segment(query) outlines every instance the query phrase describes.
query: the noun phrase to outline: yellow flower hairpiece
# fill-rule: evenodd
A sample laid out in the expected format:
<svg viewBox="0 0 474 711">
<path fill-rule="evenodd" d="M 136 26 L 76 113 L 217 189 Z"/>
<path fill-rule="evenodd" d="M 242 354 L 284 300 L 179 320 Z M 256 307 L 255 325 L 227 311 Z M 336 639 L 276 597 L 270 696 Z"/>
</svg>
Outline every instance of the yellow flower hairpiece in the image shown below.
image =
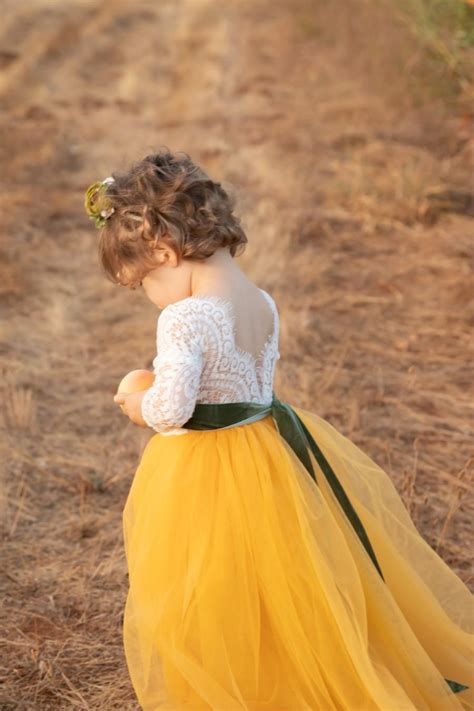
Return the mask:
<svg viewBox="0 0 474 711">
<path fill-rule="evenodd" d="M 90 219 L 94 220 L 98 229 L 104 226 L 105 222 L 114 212 L 115 208 L 110 205 L 110 201 L 106 194 L 107 186 L 114 182 L 114 178 L 110 176 L 104 180 L 96 182 L 90 185 L 86 192 L 84 206 L 87 213 Z"/>
</svg>

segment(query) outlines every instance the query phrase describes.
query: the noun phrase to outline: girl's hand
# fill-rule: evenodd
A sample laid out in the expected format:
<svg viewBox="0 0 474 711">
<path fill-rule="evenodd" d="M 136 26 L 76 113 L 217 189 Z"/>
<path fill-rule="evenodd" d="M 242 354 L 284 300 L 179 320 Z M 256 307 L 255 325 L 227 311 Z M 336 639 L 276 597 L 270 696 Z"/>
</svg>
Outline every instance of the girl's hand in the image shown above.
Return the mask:
<svg viewBox="0 0 474 711">
<path fill-rule="evenodd" d="M 148 427 L 147 423 L 144 420 L 141 413 L 141 403 L 146 390 L 132 393 L 116 393 L 113 399 L 118 405 L 122 404 L 125 410 L 125 414 L 129 417 L 131 421 L 139 426 Z"/>
</svg>

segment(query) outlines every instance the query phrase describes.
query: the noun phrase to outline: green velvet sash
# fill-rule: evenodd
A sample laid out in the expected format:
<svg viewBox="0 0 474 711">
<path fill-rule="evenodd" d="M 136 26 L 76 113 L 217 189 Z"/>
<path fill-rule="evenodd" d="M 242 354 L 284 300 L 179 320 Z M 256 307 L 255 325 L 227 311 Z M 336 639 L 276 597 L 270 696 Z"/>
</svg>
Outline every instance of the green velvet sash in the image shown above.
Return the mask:
<svg viewBox="0 0 474 711">
<path fill-rule="evenodd" d="M 308 450 L 312 452 L 342 508 L 384 582 L 384 577 L 364 527 L 360 519 L 332 468 L 302 420 L 290 405 L 279 400 L 273 391 L 272 403 L 267 405 L 249 402 L 215 403 L 197 403 L 192 416 L 182 427 L 195 430 L 225 429 L 257 421 L 271 414 L 275 421 L 279 432 L 293 450 L 318 486 L 317 480 Z M 445 679 L 453 692 L 457 693 L 470 687 L 463 684 Z"/>
</svg>

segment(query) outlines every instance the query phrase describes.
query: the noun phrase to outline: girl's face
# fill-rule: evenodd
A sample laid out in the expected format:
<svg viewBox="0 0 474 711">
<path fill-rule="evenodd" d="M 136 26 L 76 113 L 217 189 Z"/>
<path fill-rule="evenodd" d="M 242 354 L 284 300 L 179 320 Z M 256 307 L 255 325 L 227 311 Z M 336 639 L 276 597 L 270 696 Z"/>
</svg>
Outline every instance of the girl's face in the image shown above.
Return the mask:
<svg viewBox="0 0 474 711">
<path fill-rule="evenodd" d="M 184 258 L 179 261 L 176 253 L 172 248 L 162 242 L 155 250 L 157 266 L 146 274 L 142 279 L 141 283 L 148 299 L 161 310 L 168 305 L 191 295 L 192 261 Z"/>
</svg>

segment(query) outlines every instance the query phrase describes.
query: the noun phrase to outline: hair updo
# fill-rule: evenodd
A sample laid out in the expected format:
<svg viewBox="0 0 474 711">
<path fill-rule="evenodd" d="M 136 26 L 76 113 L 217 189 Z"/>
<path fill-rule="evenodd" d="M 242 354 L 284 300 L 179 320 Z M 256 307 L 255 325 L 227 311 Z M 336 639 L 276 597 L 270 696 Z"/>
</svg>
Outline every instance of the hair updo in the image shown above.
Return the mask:
<svg viewBox="0 0 474 711">
<path fill-rule="evenodd" d="M 159 240 L 176 250 L 179 261 L 184 258 L 202 260 L 210 256 L 220 247 L 228 247 L 233 258 L 244 250 L 247 238 L 238 218 L 233 213 L 236 199 L 225 191 L 219 182 L 214 181 L 183 152 L 172 153 L 166 148 L 132 165 L 128 171 L 112 173 L 113 181 L 106 188 L 107 203 L 115 209 L 105 222 L 100 235 L 98 247 L 100 261 L 107 277 L 115 283 L 129 286 L 138 284 L 146 273 L 158 265 L 153 252 Z"/>
</svg>

